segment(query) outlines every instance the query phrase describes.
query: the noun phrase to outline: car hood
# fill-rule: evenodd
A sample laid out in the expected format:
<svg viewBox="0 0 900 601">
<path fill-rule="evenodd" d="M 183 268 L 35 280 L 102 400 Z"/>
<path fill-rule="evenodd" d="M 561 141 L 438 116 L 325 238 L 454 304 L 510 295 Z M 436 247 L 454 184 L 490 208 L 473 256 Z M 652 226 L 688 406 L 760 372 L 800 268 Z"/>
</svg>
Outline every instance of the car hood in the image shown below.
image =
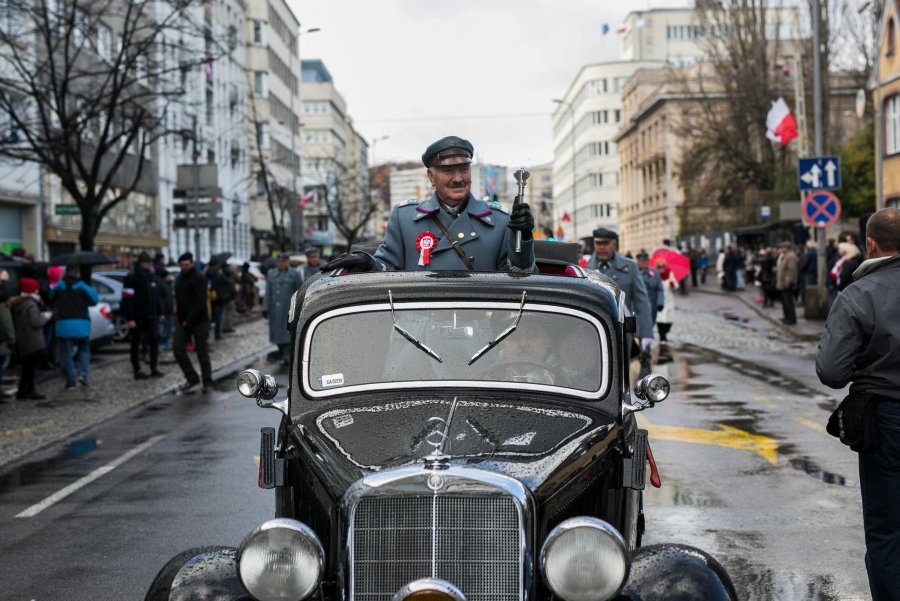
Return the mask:
<svg viewBox="0 0 900 601">
<path fill-rule="evenodd" d="M 579 462 L 580 457 L 597 455 L 585 451 L 608 443 L 618 429 L 614 416 L 597 409 L 572 402 L 551 401 L 541 398 L 492 398 L 477 393 L 409 398 L 397 398 L 351 402 L 304 414 L 299 420 L 295 433 L 311 451 L 308 458 L 313 469 L 319 468 L 333 493 L 340 493 L 365 474 L 422 462 L 429 454 L 439 452 L 450 457 L 451 463 L 472 465 L 516 478 L 534 491 L 549 480 Z"/>
</svg>

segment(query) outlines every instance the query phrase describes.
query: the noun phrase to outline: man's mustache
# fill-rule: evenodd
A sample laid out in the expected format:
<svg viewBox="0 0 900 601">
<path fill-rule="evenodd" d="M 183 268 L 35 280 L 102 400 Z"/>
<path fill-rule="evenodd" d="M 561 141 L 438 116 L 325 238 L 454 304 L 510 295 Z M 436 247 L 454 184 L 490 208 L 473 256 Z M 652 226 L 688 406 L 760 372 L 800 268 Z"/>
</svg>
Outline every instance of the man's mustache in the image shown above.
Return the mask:
<svg viewBox="0 0 900 601">
<path fill-rule="evenodd" d="M 456 183 L 452 182 L 448 184 L 448 187 L 452 189 L 457 188 L 463 188 L 467 187 L 465 182 Z"/>
</svg>

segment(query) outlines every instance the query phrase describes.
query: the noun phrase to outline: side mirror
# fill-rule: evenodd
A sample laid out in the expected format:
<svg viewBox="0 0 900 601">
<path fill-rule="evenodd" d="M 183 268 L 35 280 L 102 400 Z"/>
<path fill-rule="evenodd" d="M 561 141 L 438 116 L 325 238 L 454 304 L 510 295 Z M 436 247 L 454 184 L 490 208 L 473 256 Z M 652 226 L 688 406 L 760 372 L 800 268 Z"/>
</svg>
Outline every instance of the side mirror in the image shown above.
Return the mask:
<svg viewBox="0 0 900 601">
<path fill-rule="evenodd" d="M 626 412 L 636 412 L 652 407 L 657 403 L 661 402 L 668 397 L 670 390 L 670 384 L 666 377 L 660 374 L 649 374 L 635 383 L 633 390 L 633 395 L 638 401 L 632 404 L 625 403 L 624 408 Z"/>
</svg>

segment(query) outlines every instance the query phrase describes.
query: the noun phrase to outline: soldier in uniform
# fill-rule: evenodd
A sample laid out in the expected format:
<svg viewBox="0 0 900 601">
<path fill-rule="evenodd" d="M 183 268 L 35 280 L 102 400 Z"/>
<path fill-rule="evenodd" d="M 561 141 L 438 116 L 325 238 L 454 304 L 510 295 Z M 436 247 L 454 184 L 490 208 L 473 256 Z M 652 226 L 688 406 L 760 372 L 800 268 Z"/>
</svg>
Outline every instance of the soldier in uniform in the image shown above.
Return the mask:
<svg viewBox="0 0 900 601">
<path fill-rule="evenodd" d="M 649 255 L 646 251 L 642 250 L 636 254 L 636 261 L 644 281 L 650 303 L 651 319 L 651 333 L 656 322 L 657 312 L 663 310 L 665 302 L 665 295 L 663 282 L 658 272 L 649 266 Z M 642 353 L 640 378 L 649 374 L 651 370 L 651 354 L 648 352 Z"/>
<path fill-rule="evenodd" d="M 342 256 L 324 266 L 323 272 L 346 267 L 351 271 L 394 270 L 449 270 L 534 272 L 533 226 L 535 222 L 527 203 L 515 203 L 510 214 L 496 205 L 480 200 L 471 194 L 471 164 L 474 150 L 470 141 L 454 136 L 448 136 L 431 144 L 422 155 L 429 179 L 435 190 L 431 197 L 424 202 L 395 206 L 389 219 L 384 240 L 373 256 L 360 252 Z M 516 232 L 521 232 L 521 249 L 516 251 Z"/>
<path fill-rule="evenodd" d="M 298 272 L 290 268 L 289 256 L 285 254 L 280 254 L 277 260 L 277 269 L 269 269 L 266 276 L 266 292 L 261 304 L 262 316 L 269 320 L 269 340 L 278 346 L 282 359 L 282 363 L 288 365 L 290 357 L 290 333 L 288 329 L 288 320 L 292 296 L 302 285 L 301 278 Z"/>
<path fill-rule="evenodd" d="M 612 279 L 625 294 L 626 305 L 636 318 L 637 326 L 637 336 L 640 340 L 640 345 L 643 352 L 648 354 L 653 338 L 651 305 L 645 284 L 637 266 L 633 261 L 622 256 L 617 253 L 618 234 L 614 230 L 607 228 L 597 228 L 593 233 L 595 251 L 588 262 L 586 268 L 594 270 Z"/>
</svg>

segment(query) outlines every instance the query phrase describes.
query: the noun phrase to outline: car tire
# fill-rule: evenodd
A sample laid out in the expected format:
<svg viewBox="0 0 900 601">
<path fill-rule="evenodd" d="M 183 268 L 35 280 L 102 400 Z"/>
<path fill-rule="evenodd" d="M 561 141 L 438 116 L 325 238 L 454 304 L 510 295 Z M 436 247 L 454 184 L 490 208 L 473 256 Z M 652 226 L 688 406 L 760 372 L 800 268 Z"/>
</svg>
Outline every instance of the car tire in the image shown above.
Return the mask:
<svg viewBox="0 0 900 601">
<path fill-rule="evenodd" d="M 190 560 L 196 556 L 203 553 L 220 551 L 229 547 L 221 546 L 209 546 L 207 547 L 200 547 L 187 550 L 177 555 L 167 562 L 155 577 L 149 588 L 144 601 L 169 601 L 169 597 L 172 585 L 176 576 L 181 568 Z"/>
<path fill-rule="evenodd" d="M 121 342 L 127 340 L 130 334 L 126 319 L 122 314 L 117 312 L 113 316 L 113 320 L 115 331 L 113 339 L 116 342 Z"/>
</svg>

